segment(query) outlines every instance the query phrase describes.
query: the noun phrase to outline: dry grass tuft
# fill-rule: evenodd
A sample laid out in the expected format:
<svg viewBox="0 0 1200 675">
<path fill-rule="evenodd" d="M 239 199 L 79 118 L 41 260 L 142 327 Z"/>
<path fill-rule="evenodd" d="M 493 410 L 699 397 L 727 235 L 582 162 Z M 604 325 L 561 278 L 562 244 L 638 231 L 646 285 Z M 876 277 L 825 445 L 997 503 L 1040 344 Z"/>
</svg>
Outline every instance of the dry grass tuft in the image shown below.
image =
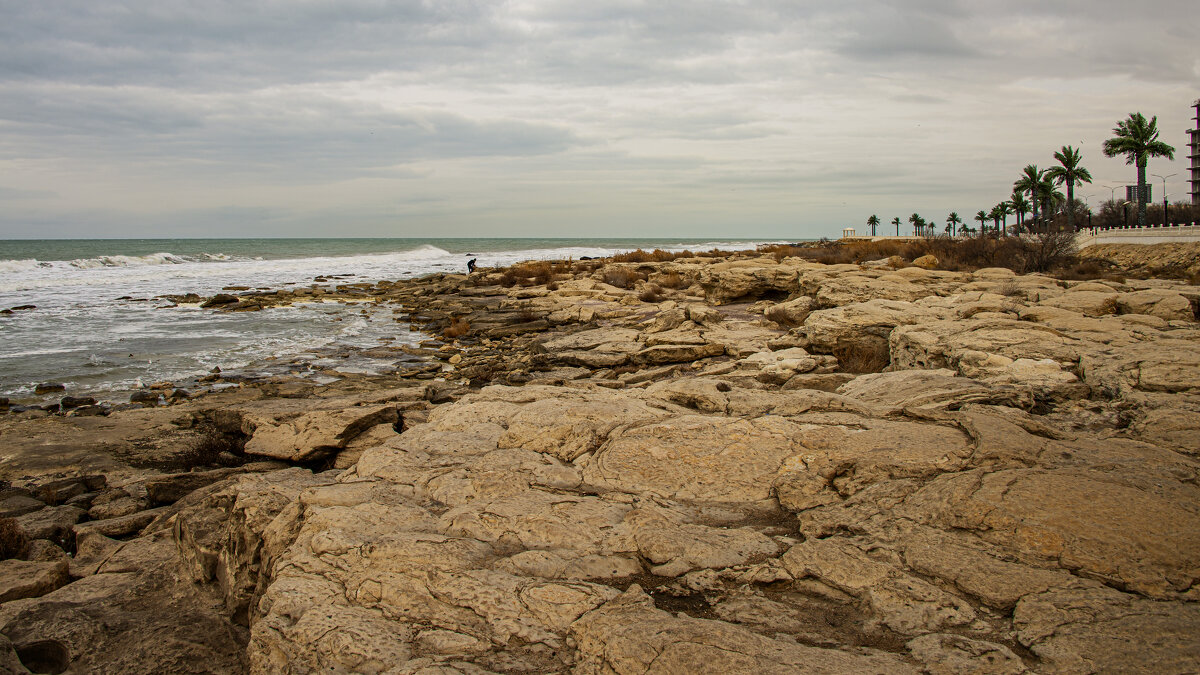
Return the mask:
<svg viewBox="0 0 1200 675">
<path fill-rule="evenodd" d="M 659 276 L 655 281 L 660 287 L 671 289 L 678 289 L 687 285 L 686 280 L 678 272 L 670 271 Z"/>
<path fill-rule="evenodd" d="M 628 288 L 641 279 L 637 272 L 624 268 L 611 268 L 604 271 L 603 282 L 615 287 L 624 289 Z"/>
<path fill-rule="evenodd" d="M 28 538 L 15 518 L 0 518 L 0 560 L 19 557 L 23 552 L 28 544 Z"/>
<path fill-rule="evenodd" d="M 639 294 L 638 298 L 644 302 L 653 303 L 659 302 L 663 299 L 662 288 L 656 284 L 651 283 L 646 285 Z"/>
<path fill-rule="evenodd" d="M 454 318 L 442 333 L 443 337 L 449 339 L 455 339 L 467 334 L 470 329 L 470 325 L 467 320 L 460 318 Z"/>
<path fill-rule="evenodd" d="M 880 338 L 837 345 L 833 350 L 833 355 L 838 359 L 839 367 L 842 372 L 857 374 L 874 373 L 882 372 L 890 363 L 890 355 L 887 341 Z"/>
</svg>

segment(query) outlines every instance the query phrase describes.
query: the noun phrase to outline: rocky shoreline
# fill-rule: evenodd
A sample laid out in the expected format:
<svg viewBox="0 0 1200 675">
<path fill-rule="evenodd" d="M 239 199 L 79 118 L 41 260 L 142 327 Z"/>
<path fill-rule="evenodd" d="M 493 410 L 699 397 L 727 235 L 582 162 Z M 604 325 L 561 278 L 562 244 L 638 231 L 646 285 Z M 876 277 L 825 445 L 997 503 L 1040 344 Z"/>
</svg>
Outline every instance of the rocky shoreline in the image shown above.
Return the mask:
<svg viewBox="0 0 1200 675">
<path fill-rule="evenodd" d="M 401 281 L 175 298 L 221 311 L 258 311 L 314 299 L 391 305 L 397 321 L 431 335 L 423 345 L 375 348 L 396 367 L 378 376 L 328 372 L 329 383 L 286 372 L 259 377 L 213 374 L 231 387 L 93 415 L 29 412 L 1 416 L 0 545 L 18 541 L 20 553 L 0 563 L 0 662 L 12 672 L 495 673 L 756 672 L 1187 672 L 1200 667 L 1200 287 L 1169 279 L 1070 281 L 997 269 L 951 273 L 889 260 L 829 266 L 782 255 L 746 255 L 639 262 L 567 261 Z"/>
</svg>

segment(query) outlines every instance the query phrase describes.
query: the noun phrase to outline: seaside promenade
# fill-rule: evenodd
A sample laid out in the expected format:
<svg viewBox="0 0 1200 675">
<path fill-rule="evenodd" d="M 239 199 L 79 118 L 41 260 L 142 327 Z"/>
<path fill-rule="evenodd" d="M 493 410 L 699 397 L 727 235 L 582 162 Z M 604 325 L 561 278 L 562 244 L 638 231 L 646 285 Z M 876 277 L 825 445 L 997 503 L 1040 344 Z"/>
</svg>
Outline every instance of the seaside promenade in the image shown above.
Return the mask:
<svg viewBox="0 0 1200 675">
<path fill-rule="evenodd" d="M 1129 226 L 1122 226 L 1110 228 L 1085 228 L 1078 231 L 1076 236 L 1078 248 L 1101 244 L 1148 244 L 1200 242 L 1200 222 L 1183 225 L 1162 226 L 1149 225 L 1145 227 Z M 926 237 L 909 235 L 860 235 L 852 228 L 843 228 L 842 241 L 856 240 L 871 241 L 915 241 Z"/>
</svg>

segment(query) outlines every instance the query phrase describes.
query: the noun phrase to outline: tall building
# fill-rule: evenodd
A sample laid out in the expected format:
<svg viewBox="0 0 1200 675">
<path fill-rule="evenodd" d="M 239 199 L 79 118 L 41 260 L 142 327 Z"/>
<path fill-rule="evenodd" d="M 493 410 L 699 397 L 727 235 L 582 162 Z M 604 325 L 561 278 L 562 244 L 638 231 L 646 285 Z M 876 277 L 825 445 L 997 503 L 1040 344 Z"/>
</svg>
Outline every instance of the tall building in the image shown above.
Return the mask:
<svg viewBox="0 0 1200 675">
<path fill-rule="evenodd" d="M 1193 205 L 1200 205 L 1200 98 L 1192 104 L 1196 112 L 1194 119 L 1196 123 L 1195 128 L 1188 130 L 1189 140 L 1190 177 L 1189 177 L 1191 201 Z"/>
</svg>

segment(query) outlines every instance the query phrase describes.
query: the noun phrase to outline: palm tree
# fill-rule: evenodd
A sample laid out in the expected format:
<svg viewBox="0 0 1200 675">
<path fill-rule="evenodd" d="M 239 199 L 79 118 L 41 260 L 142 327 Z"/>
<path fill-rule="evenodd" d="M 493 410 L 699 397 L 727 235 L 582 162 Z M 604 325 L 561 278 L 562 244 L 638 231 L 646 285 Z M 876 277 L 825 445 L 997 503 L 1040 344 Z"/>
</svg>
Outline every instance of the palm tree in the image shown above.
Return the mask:
<svg viewBox="0 0 1200 675">
<path fill-rule="evenodd" d="M 1053 214 L 1058 210 L 1054 207 L 1066 200 L 1062 193 L 1054 188 L 1054 181 L 1044 174 L 1042 180 L 1036 185 L 1035 190 L 1037 197 L 1037 201 L 1042 205 L 1043 226 L 1041 231 L 1048 232 L 1051 225 Z"/>
<path fill-rule="evenodd" d="M 867 220 L 867 224 L 871 229 L 871 235 L 872 237 L 876 236 L 876 228 L 880 222 L 878 216 L 873 214 Z"/>
<path fill-rule="evenodd" d="M 1013 213 L 1013 209 L 1011 203 L 1007 201 L 1003 201 L 997 205 L 1001 219 L 1002 227 L 1000 231 L 1000 234 L 1007 235 L 1007 216 Z"/>
<path fill-rule="evenodd" d="M 894 217 L 891 223 L 895 226 L 896 236 L 899 236 L 899 229 L 901 222 L 900 217 Z"/>
<path fill-rule="evenodd" d="M 987 216 L 994 221 L 994 228 L 997 235 L 1001 229 L 1002 209 L 1002 203 L 992 207 Z"/>
<path fill-rule="evenodd" d="M 962 224 L 962 218 L 955 212 L 951 212 L 946 219 L 948 232 L 952 237 L 956 235 L 957 226 Z"/>
<path fill-rule="evenodd" d="M 1037 186 L 1041 181 L 1043 177 L 1044 171 L 1039 169 L 1036 165 L 1031 164 L 1024 167 L 1021 178 L 1014 182 L 1013 187 L 1015 192 L 1028 192 L 1032 206 L 1032 212 L 1033 220 L 1036 222 L 1038 218 L 1038 209 Z"/>
<path fill-rule="evenodd" d="M 1054 158 L 1060 162 L 1060 166 L 1050 168 L 1047 172 L 1047 176 L 1059 184 L 1067 184 L 1067 222 L 1069 231 L 1074 231 L 1074 187 L 1076 183 L 1091 183 L 1092 179 L 1089 171 L 1080 165 L 1081 157 L 1080 152 L 1069 145 L 1054 154 Z"/>
<path fill-rule="evenodd" d="M 980 231 L 982 237 L 986 230 L 986 222 L 989 216 L 984 211 L 980 210 L 974 217 L 974 219 L 980 221 Z"/>
<path fill-rule="evenodd" d="M 1014 191 L 1010 203 L 1013 211 L 1018 217 L 1018 225 L 1023 224 L 1025 214 L 1030 213 L 1030 203 L 1027 201 L 1022 193 L 1018 191 Z"/>
<path fill-rule="evenodd" d="M 1147 123 L 1142 113 L 1130 113 L 1128 119 L 1119 121 L 1113 131 L 1114 137 L 1103 142 L 1103 151 L 1107 158 L 1125 154 L 1128 164 L 1136 164 L 1138 180 L 1138 227 L 1146 227 L 1145 179 L 1147 163 L 1150 157 L 1164 157 L 1173 161 L 1174 147 L 1158 140 L 1158 133 L 1155 116 Z"/>
<path fill-rule="evenodd" d="M 908 219 L 908 221 L 913 225 L 914 231 L 914 236 L 918 236 L 919 232 L 919 224 L 924 222 L 922 218 L 916 213 L 912 213 Z"/>
</svg>

